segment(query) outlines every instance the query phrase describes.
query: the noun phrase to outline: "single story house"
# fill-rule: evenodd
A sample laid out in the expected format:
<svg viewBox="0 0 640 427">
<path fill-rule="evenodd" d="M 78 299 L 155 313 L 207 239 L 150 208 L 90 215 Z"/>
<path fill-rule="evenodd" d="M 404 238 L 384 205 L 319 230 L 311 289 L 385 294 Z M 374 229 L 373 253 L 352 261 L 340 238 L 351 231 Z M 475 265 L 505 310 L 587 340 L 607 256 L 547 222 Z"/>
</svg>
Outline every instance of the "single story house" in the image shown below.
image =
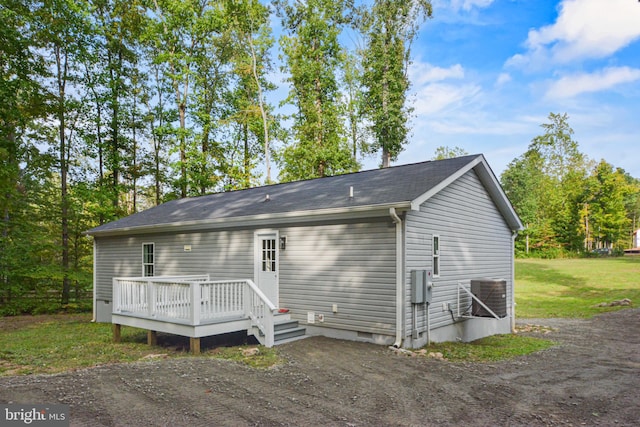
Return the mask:
<svg viewBox="0 0 640 427">
<path fill-rule="evenodd" d="M 94 239 L 94 320 L 192 337 L 192 345 L 198 346 L 200 337 L 244 329 L 268 347 L 299 334 L 316 335 L 416 348 L 430 341 L 471 340 L 497 333 L 510 333 L 514 324 L 514 239 L 523 226 L 483 155 L 472 155 L 450 159 L 418 163 L 296 182 L 285 183 L 171 201 L 87 231 Z"/>
</svg>

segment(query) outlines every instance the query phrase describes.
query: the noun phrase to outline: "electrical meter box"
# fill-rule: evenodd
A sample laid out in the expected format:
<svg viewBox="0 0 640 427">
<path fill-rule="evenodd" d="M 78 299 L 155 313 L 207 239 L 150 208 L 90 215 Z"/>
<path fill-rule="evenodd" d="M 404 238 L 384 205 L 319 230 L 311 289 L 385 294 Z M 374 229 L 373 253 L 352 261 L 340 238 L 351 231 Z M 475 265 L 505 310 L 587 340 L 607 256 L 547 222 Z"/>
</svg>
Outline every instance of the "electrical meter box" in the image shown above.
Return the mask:
<svg viewBox="0 0 640 427">
<path fill-rule="evenodd" d="M 418 304 L 430 303 L 432 298 L 432 293 L 431 270 L 411 270 L 411 303 Z"/>
</svg>

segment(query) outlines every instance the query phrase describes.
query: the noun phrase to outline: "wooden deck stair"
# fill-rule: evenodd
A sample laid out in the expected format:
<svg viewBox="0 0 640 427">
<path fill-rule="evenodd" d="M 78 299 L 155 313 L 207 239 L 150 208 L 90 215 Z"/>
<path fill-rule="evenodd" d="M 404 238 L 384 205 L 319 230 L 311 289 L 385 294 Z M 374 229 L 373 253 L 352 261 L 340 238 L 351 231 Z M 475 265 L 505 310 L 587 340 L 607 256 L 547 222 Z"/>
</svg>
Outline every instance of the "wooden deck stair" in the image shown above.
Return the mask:
<svg viewBox="0 0 640 427">
<path fill-rule="evenodd" d="M 289 314 L 276 314 L 274 322 L 274 345 L 277 345 L 286 343 L 305 338 L 307 337 L 306 332 L 306 328 L 299 326 L 299 322 L 290 318 Z M 254 336 L 262 343 L 265 335 L 259 330 L 254 330 Z"/>
<path fill-rule="evenodd" d="M 274 344 L 276 345 L 281 344 L 305 337 L 306 335 L 306 328 L 299 326 L 299 322 L 296 320 L 292 320 L 283 320 L 277 321 L 274 325 Z"/>
<path fill-rule="evenodd" d="M 114 325 L 114 341 L 119 339 L 121 325 L 136 327 L 149 330 L 151 344 L 157 331 L 190 337 L 192 351 L 198 354 L 200 338 L 243 330 L 252 335 L 263 345 L 269 347 L 305 337 L 306 328 L 299 326 L 298 321 L 292 320 L 287 309 L 278 309 L 250 279 L 224 280 L 209 280 L 209 275 L 175 276 L 113 278 L 113 291 L 114 301 L 111 320 Z"/>
</svg>

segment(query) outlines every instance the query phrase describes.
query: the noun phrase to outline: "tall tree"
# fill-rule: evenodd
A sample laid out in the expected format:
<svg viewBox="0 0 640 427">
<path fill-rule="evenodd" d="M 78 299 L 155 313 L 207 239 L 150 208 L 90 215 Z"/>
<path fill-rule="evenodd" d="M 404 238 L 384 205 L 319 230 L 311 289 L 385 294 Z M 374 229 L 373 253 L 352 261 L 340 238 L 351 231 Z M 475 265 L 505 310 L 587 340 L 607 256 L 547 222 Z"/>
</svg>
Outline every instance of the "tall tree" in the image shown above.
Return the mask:
<svg viewBox="0 0 640 427">
<path fill-rule="evenodd" d="M 84 11 L 88 8 L 85 3 L 67 0 L 46 0 L 39 5 L 36 13 L 41 29 L 37 37 L 41 48 L 46 51 L 51 59 L 51 72 L 52 76 L 50 86 L 52 99 L 51 108 L 52 117 L 56 124 L 55 134 L 51 134 L 51 142 L 57 152 L 60 190 L 61 267 L 62 271 L 62 304 L 67 303 L 70 297 L 69 256 L 69 174 L 71 147 L 82 102 L 77 97 L 77 85 L 79 77 L 79 67 L 83 59 L 89 27 Z"/>
<path fill-rule="evenodd" d="M 374 140 L 372 149 L 382 151 L 382 167 L 389 167 L 391 162 L 396 159 L 406 143 L 409 130 L 409 117 L 411 110 L 406 101 L 408 89 L 410 85 L 407 70 L 410 63 L 411 45 L 416 36 L 422 22 L 432 16 L 432 6 L 430 0 L 409 0 L 405 1 L 385 0 L 375 0 L 371 9 L 364 13 L 362 31 L 365 36 L 366 44 L 363 54 L 366 111 L 371 123 Z"/>
<path fill-rule="evenodd" d="M 536 150 L 528 150 L 524 154 L 510 162 L 501 176 L 501 183 L 508 197 L 526 228 L 520 235 L 516 243 L 516 250 L 521 253 L 529 253 L 530 248 L 539 251 L 544 251 L 553 247 L 555 243 L 548 218 L 542 216 L 542 204 L 544 203 L 545 189 L 549 188 L 548 180 L 543 171 L 543 159 Z"/>
<path fill-rule="evenodd" d="M 363 74 L 362 64 L 355 53 L 346 52 L 343 70 L 343 94 L 345 107 L 344 112 L 349 143 L 354 161 L 357 161 L 359 153 L 368 153 L 372 150 L 369 146 L 370 132 L 364 112 L 365 108 L 364 100 L 363 81 L 362 72 Z"/>
<path fill-rule="evenodd" d="M 232 56 L 233 72 L 236 82 L 236 88 L 231 97 L 232 102 L 229 119 L 237 125 L 236 139 L 242 142 L 241 167 L 236 175 L 240 177 L 239 182 L 241 187 L 245 188 L 251 185 L 254 166 L 257 158 L 257 145 L 261 142 L 265 165 L 265 183 L 272 183 L 270 154 L 271 146 L 271 129 L 275 125 L 265 98 L 265 93 L 276 87 L 264 77 L 271 69 L 269 51 L 274 43 L 269 25 L 269 9 L 257 0 L 226 0 L 225 5 L 227 20 L 232 28 L 234 51 Z"/>
<path fill-rule="evenodd" d="M 612 165 L 603 160 L 597 165 L 587 180 L 583 202 L 584 208 L 585 240 L 587 245 L 592 242 L 598 247 L 612 248 L 614 246 L 621 246 L 624 250 L 625 241 L 629 231 L 630 220 L 627 215 L 627 210 L 625 206 L 625 202 L 632 189 L 627 183 L 624 172 L 620 169 L 614 170 Z"/>
<path fill-rule="evenodd" d="M 357 166 L 346 141 L 343 123 L 341 119 L 342 111 L 337 73 L 343 61 L 344 53 L 339 42 L 339 36 L 343 27 L 347 23 L 350 3 L 344 0 L 329 2 L 322 0 L 290 3 L 283 1 L 276 1 L 286 34 L 281 37 L 281 43 L 286 63 L 282 70 L 290 72 L 288 80 L 292 85 L 287 101 L 295 106 L 297 111 L 293 115 L 293 127 L 294 142 L 286 147 L 281 154 L 281 179 L 287 181 L 332 175 L 355 170 Z"/>
<path fill-rule="evenodd" d="M 175 144 L 173 140 L 176 134 L 173 125 L 177 120 L 177 109 L 171 107 L 170 97 L 172 93 L 170 81 L 166 76 L 169 71 L 167 64 L 152 59 L 160 55 L 154 43 L 144 43 L 142 47 L 144 51 L 143 56 L 147 59 L 148 73 L 147 83 L 143 88 L 141 100 L 145 107 L 144 123 L 146 124 L 151 154 L 151 159 L 143 159 L 144 167 L 152 182 L 149 195 L 155 205 L 159 205 L 163 199 L 168 180 L 170 166 L 168 151 Z"/>
<path fill-rule="evenodd" d="M 43 162 L 30 135 L 44 117 L 46 100 L 45 90 L 40 80 L 46 73 L 41 51 L 32 48 L 34 32 L 37 27 L 31 12 L 33 5 L 30 1 L 18 1 L 6 0 L 0 7 L 0 93 L 2 105 L 0 112 L 0 314 L 17 313 L 11 309 L 4 311 L 4 306 L 11 305 L 15 296 L 19 296 L 29 286 L 22 273 L 36 270 L 39 222 L 37 217 L 29 212 L 30 206 L 38 206 L 35 198 L 42 173 L 49 167 L 48 162 Z"/>
<path fill-rule="evenodd" d="M 138 51 L 137 47 L 145 19 L 142 13 L 141 0 L 93 0 L 90 18 L 93 24 L 92 33 L 88 38 L 87 43 L 89 52 L 85 56 L 85 70 L 83 83 L 87 88 L 95 106 L 92 122 L 96 125 L 92 132 L 87 132 L 89 143 L 98 153 L 98 188 L 104 198 L 110 201 L 110 210 L 105 206 L 101 215 L 107 218 L 114 218 L 135 211 L 131 202 L 121 205 L 122 201 L 128 198 L 125 180 L 130 180 L 132 167 L 131 163 L 138 163 L 133 153 L 133 145 L 132 132 L 138 125 L 132 127 L 131 116 L 140 100 L 140 82 L 142 73 L 139 69 Z M 137 82 L 137 89 L 134 83 L 134 78 Z"/>
<path fill-rule="evenodd" d="M 580 219 L 581 215 L 583 191 L 589 166 L 588 159 L 579 150 L 578 143 L 572 138 L 573 132 L 569 124 L 567 115 L 551 113 L 549 117 L 550 122 L 541 125 L 545 133 L 534 137 L 525 154 L 512 162 L 502 176 L 502 182 L 506 192 L 528 228 L 524 235 L 535 250 L 550 252 L 561 249 L 576 251 L 583 250 L 583 240 Z"/>
<path fill-rule="evenodd" d="M 629 234 L 629 238 L 631 239 L 632 235 L 640 226 L 640 179 L 633 177 L 627 173 L 625 173 L 625 179 L 629 189 L 629 193 L 625 201 L 627 213 L 631 227 Z"/>
</svg>

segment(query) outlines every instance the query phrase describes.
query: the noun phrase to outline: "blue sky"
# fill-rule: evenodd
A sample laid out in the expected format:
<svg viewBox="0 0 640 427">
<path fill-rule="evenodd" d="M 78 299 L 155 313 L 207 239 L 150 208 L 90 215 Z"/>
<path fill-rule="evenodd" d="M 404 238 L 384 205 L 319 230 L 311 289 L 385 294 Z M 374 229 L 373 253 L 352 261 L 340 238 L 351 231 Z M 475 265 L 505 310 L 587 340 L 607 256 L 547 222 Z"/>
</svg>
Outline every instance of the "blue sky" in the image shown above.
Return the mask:
<svg viewBox="0 0 640 427">
<path fill-rule="evenodd" d="M 425 22 L 412 48 L 413 62 L 409 70 L 412 87 L 410 92 L 414 113 L 410 142 L 394 165 L 430 160 L 439 146 L 459 147 L 471 154 L 484 153 L 498 178 L 511 161 L 525 152 L 532 139 L 543 132 L 540 125 L 548 122 L 549 112 L 566 113 L 582 152 L 595 161 L 603 159 L 640 179 L 640 1 L 633 0 L 433 0 L 433 18 Z M 362 159 L 363 169 L 376 168 L 381 160 L 378 156 Z"/>
<path fill-rule="evenodd" d="M 603 159 L 640 179 L 640 2 L 636 0 L 453 0 L 449 1 L 433 0 L 433 18 L 425 23 L 413 47 L 413 63 L 410 70 L 414 111 L 412 140 L 395 164 L 400 164 L 431 159 L 437 146 L 461 147 L 470 153 L 484 153 L 498 177 L 511 160 L 521 155 L 534 137 L 543 133 L 540 124 L 548 122 L 549 112 L 566 113 L 582 152 L 595 161 Z M 376 167 L 379 159 L 365 159 L 364 169 Z"/>
</svg>

